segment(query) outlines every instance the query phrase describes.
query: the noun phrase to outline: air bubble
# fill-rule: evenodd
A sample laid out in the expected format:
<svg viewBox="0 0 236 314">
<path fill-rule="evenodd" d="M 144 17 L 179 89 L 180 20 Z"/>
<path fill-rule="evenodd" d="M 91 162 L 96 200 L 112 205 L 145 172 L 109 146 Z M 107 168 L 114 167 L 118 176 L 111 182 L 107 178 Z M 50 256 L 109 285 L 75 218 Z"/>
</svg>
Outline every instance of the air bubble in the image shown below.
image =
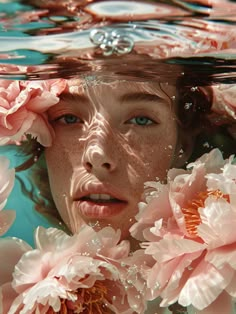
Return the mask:
<svg viewBox="0 0 236 314">
<path fill-rule="evenodd" d="M 192 103 L 185 103 L 184 108 L 185 109 L 187 110 L 191 108 L 190 107 L 192 106 Z"/>
<path fill-rule="evenodd" d="M 138 305 L 136 304 L 134 304 L 132 308 L 135 310 L 139 309 L 138 308 Z"/>
<path fill-rule="evenodd" d="M 210 146 L 211 145 L 207 142 L 206 141 L 203 145 L 203 147 L 209 148 Z"/>
<path fill-rule="evenodd" d="M 160 288 L 160 285 L 157 281 L 154 287 L 155 291 L 156 290 Z"/>
<path fill-rule="evenodd" d="M 92 239 L 92 244 L 96 246 L 99 246 L 101 244 L 99 239 Z"/>
</svg>

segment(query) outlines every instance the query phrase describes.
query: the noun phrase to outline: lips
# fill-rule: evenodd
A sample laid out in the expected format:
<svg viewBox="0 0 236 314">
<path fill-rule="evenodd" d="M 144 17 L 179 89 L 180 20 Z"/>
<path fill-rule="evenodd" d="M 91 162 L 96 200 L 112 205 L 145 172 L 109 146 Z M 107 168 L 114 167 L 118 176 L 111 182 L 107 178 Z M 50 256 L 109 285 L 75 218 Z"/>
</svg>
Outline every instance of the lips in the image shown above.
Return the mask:
<svg viewBox="0 0 236 314">
<path fill-rule="evenodd" d="M 83 192 L 77 193 L 75 200 L 75 205 L 80 212 L 82 216 L 89 218 L 98 219 L 103 219 L 115 216 L 122 212 L 124 210 L 128 203 L 120 193 L 110 186 L 106 186 L 103 184 L 95 184 L 87 186 Z"/>
</svg>

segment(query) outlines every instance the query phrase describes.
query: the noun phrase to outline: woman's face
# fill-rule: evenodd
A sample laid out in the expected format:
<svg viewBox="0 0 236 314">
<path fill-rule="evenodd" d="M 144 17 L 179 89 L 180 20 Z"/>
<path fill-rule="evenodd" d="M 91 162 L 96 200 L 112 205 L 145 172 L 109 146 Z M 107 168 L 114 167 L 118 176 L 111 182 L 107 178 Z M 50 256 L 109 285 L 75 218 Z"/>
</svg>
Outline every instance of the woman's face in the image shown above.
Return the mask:
<svg viewBox="0 0 236 314">
<path fill-rule="evenodd" d="M 165 180 L 167 170 L 172 166 L 177 144 L 177 125 L 172 100 L 175 95 L 175 88 L 164 84 L 158 84 L 118 81 L 110 84 L 102 83 L 82 85 L 80 81 L 70 80 L 68 93 L 62 96 L 60 103 L 50 109 L 48 115 L 55 132 L 55 138 L 51 147 L 47 148 L 45 153 L 52 195 L 58 210 L 63 220 L 74 234 L 85 223 L 99 228 L 110 225 L 116 229 L 121 229 L 122 238 L 127 238 L 129 234 L 128 230 L 134 222 L 134 217 L 138 211 L 138 204 L 142 199 L 144 188 L 144 182 L 157 179 Z"/>
</svg>

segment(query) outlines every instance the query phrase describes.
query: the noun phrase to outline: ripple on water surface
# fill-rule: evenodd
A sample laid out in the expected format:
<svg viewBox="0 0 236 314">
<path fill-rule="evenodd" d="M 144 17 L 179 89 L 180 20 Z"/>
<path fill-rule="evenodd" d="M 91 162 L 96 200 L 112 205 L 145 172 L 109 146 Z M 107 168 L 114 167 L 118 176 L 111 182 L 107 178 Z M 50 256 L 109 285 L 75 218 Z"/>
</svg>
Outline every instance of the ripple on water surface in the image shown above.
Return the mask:
<svg viewBox="0 0 236 314">
<path fill-rule="evenodd" d="M 0 2 L 0 74 L 2 78 L 25 79 L 42 79 L 58 77 L 70 77 L 98 72 L 123 76 L 136 79 L 141 78 L 157 79 L 165 73 L 169 80 L 175 71 L 181 75 L 183 66 L 193 72 L 193 83 L 205 84 L 207 81 L 232 83 L 235 79 L 236 37 L 235 17 L 236 13 L 236 3 L 227 0 L 167 1 L 53 1 L 40 0 L 36 1 L 24 1 L 14 2 L 5 0 Z M 164 68 L 159 64 L 166 64 Z"/>
</svg>

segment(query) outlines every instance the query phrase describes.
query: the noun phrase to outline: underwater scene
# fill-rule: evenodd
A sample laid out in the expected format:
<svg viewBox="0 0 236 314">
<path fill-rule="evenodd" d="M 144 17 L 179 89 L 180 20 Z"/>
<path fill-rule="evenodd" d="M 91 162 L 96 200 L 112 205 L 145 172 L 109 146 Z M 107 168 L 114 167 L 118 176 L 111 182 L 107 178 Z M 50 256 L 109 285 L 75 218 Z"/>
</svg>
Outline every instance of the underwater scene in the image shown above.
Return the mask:
<svg viewBox="0 0 236 314">
<path fill-rule="evenodd" d="M 0 0 L 0 314 L 172 314 L 232 314 L 236 312 L 236 0 L 152 0 L 148 1 L 104 0 Z"/>
</svg>

